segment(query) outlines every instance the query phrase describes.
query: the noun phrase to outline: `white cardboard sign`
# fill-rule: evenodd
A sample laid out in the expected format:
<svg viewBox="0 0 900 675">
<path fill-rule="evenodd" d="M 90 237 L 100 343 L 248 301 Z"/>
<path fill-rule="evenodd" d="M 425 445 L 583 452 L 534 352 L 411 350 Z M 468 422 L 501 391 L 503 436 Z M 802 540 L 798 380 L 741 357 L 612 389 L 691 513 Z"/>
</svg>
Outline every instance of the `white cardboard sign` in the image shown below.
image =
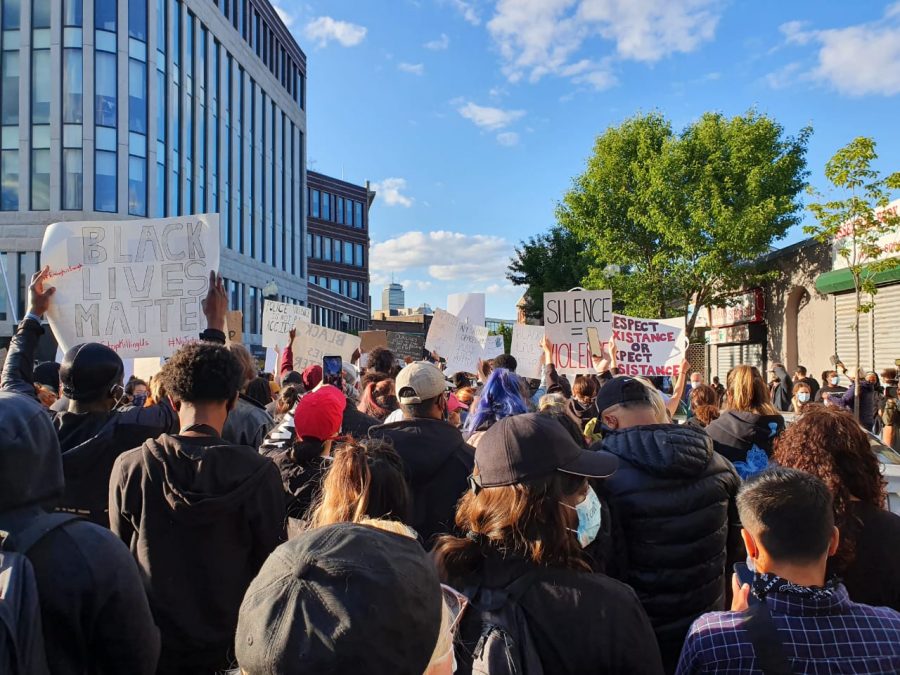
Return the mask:
<svg viewBox="0 0 900 675">
<path fill-rule="evenodd" d="M 115 221 L 85 221 L 52 223 L 45 232 L 41 253 L 42 262 L 50 267 L 49 283 L 57 288 L 46 317 L 63 351 L 83 342 L 97 342 L 112 348 L 123 358 L 169 357 L 183 345 L 197 340 L 207 325 L 201 304 L 207 293 L 209 271 L 219 268 L 219 223 L 217 214 L 202 214 L 174 218 Z"/>
<path fill-rule="evenodd" d="M 544 326 L 537 326 L 521 324 L 515 324 L 513 328 L 513 334 L 511 346 L 511 355 L 517 360 L 517 374 L 523 377 L 535 379 L 540 379 L 542 370 L 540 362 L 542 353 L 540 342 L 545 333 Z"/>
<path fill-rule="evenodd" d="M 489 335 L 486 340 L 482 359 L 486 361 L 505 353 L 504 339 L 502 335 Z"/>
<path fill-rule="evenodd" d="M 446 366 L 445 371 L 446 375 L 451 376 L 457 372 L 472 373 L 476 372 L 479 360 L 483 357 L 485 346 L 489 331 L 486 327 L 460 322 L 457 326 L 456 338 L 452 349 L 446 357 Z"/>
<path fill-rule="evenodd" d="M 467 322 L 473 325 L 482 326 L 485 324 L 485 293 L 460 293 L 448 295 L 448 312 L 454 315 L 462 322 Z"/>
<path fill-rule="evenodd" d="M 572 374 L 594 372 L 587 333 L 587 327 L 595 327 L 602 341 L 608 340 L 611 334 L 613 315 L 611 290 L 601 291 L 580 291 L 549 293 L 544 293 L 544 326 L 547 337 L 553 342 L 553 358 L 557 371 L 562 374 Z"/>
<path fill-rule="evenodd" d="M 355 336 L 310 323 L 299 319 L 294 326 L 297 332 L 293 345 L 293 356 L 294 370 L 301 372 L 310 365 L 322 365 L 324 356 L 341 356 L 343 361 L 350 362 L 354 351 L 360 347 L 360 338 Z"/>
<path fill-rule="evenodd" d="M 613 318 L 613 337 L 615 337 L 617 349 L 617 363 L 620 374 L 635 376 L 662 376 L 677 377 L 689 342 L 685 333 L 685 317 L 659 320 L 641 319 L 616 314 Z"/>
<path fill-rule="evenodd" d="M 299 321 L 311 323 L 311 311 L 308 307 L 269 300 L 265 300 L 263 305 L 262 346 L 273 348 L 277 346 L 284 348 L 289 340 L 288 334 L 290 330 Z"/>
<path fill-rule="evenodd" d="M 426 339 L 425 348 L 430 352 L 435 352 L 441 357 L 447 359 L 454 348 L 458 327 L 460 323 L 455 315 L 440 309 L 436 309 L 433 316 Z"/>
</svg>

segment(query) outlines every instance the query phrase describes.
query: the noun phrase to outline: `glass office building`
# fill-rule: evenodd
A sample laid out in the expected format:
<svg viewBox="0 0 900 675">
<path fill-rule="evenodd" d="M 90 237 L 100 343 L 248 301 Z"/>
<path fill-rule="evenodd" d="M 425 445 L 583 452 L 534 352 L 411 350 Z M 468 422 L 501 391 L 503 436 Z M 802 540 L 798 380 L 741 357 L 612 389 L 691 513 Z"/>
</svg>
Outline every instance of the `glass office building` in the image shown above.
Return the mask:
<svg viewBox="0 0 900 675">
<path fill-rule="evenodd" d="M 283 301 L 306 303 L 306 58 L 267 0 L 0 0 L 0 260 L 9 282 L 9 295 L 0 280 L 0 347 L 13 330 L 13 317 L 23 316 L 27 281 L 40 264 L 40 245 L 46 224 L 58 221 L 175 216 L 208 212 L 220 214 L 222 275 L 227 279 L 233 309 L 243 309 L 245 342 L 258 342 L 263 290 Z"/>
</svg>

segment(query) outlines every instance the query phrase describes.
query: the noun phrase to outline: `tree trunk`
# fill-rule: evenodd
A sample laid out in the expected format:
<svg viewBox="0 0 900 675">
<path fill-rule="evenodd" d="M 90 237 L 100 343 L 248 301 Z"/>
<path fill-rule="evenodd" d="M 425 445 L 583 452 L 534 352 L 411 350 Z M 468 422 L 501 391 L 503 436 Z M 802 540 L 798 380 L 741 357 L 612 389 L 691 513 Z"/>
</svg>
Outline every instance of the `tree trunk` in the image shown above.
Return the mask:
<svg viewBox="0 0 900 675">
<path fill-rule="evenodd" d="M 855 377 L 854 414 L 857 420 L 861 422 L 860 417 L 860 405 L 861 391 L 859 373 L 861 369 L 861 350 L 859 330 L 860 326 L 860 295 L 859 280 L 855 278 L 856 284 L 855 290 L 856 296 L 855 331 L 856 359 L 855 364 L 856 372 L 852 374 Z"/>
</svg>

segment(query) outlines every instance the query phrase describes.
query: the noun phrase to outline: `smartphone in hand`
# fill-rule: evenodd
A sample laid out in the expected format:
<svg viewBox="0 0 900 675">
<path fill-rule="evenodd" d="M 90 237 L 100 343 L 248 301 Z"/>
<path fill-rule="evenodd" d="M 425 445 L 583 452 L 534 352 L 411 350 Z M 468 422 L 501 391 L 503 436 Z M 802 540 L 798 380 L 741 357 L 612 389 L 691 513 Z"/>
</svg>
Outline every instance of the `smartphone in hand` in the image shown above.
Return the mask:
<svg viewBox="0 0 900 675">
<path fill-rule="evenodd" d="M 325 356 L 323 359 L 323 383 L 342 388 L 343 372 L 342 368 L 343 364 L 341 356 Z"/>
<path fill-rule="evenodd" d="M 734 572 L 737 576 L 741 587 L 745 584 L 752 586 L 754 578 L 754 573 L 749 568 L 745 562 L 734 563 L 733 568 Z M 748 601 L 750 605 L 758 604 L 759 600 L 751 593 L 749 596 Z"/>
</svg>

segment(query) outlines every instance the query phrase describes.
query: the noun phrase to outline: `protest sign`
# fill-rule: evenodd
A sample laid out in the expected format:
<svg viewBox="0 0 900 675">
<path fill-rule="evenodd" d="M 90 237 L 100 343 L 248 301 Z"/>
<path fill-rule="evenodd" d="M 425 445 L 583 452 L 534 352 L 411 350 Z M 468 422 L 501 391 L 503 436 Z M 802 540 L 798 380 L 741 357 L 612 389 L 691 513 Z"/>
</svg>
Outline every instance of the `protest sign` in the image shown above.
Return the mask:
<svg viewBox="0 0 900 675">
<path fill-rule="evenodd" d="M 283 348 L 287 345 L 289 331 L 299 321 L 311 323 L 311 310 L 307 307 L 300 305 L 284 303 L 265 299 L 263 308 L 262 341 L 262 347 L 274 347 L 279 346 Z"/>
<path fill-rule="evenodd" d="M 478 361 L 482 359 L 489 331 L 486 327 L 459 322 L 457 326 L 456 338 L 450 351 L 446 357 L 446 364 L 445 373 L 449 376 L 458 372 L 473 373 L 477 371 Z"/>
<path fill-rule="evenodd" d="M 294 370 L 301 372 L 310 365 L 322 365 L 324 356 L 341 356 L 344 361 L 350 362 L 354 351 L 360 347 L 360 338 L 355 336 L 313 324 L 303 320 L 298 320 L 294 326 L 296 330 L 296 337 L 293 344 Z"/>
<path fill-rule="evenodd" d="M 515 324 L 513 328 L 513 334 L 510 353 L 517 360 L 517 372 L 520 376 L 539 380 L 541 376 L 541 361 L 542 349 L 539 343 L 544 336 L 544 326 L 537 326 L 521 324 Z"/>
<path fill-rule="evenodd" d="M 505 353 L 504 339 L 502 335 L 489 335 L 485 342 L 485 346 L 482 357 L 482 360 L 489 360 Z"/>
<path fill-rule="evenodd" d="M 48 283 L 56 288 L 47 317 L 54 334 L 64 352 L 80 342 L 97 342 L 112 348 L 123 358 L 171 356 L 180 346 L 197 340 L 206 323 L 201 304 L 207 293 L 209 271 L 219 268 L 219 224 L 217 213 L 160 219 L 137 219 L 122 221 L 85 221 L 53 223 L 45 231 L 40 258 L 50 269 Z"/>
<path fill-rule="evenodd" d="M 448 295 L 448 312 L 454 315 L 462 322 L 467 322 L 473 325 L 482 326 L 485 324 L 485 293 L 460 293 Z"/>
<path fill-rule="evenodd" d="M 264 372 L 273 373 L 279 379 L 280 379 L 281 372 L 276 372 L 278 367 L 278 355 L 274 349 L 275 348 L 266 348 L 266 355 L 264 367 Z"/>
<path fill-rule="evenodd" d="M 243 316 L 240 310 L 226 312 L 225 325 L 226 343 L 242 344 Z"/>
<path fill-rule="evenodd" d="M 425 348 L 430 352 L 434 352 L 443 358 L 447 358 L 451 351 L 453 350 L 459 324 L 460 323 L 456 316 L 440 309 L 436 309 L 432 319 L 425 344 Z"/>
<path fill-rule="evenodd" d="M 133 375 L 137 378 L 149 383 L 150 379 L 161 370 L 163 363 L 163 359 L 158 357 L 148 357 L 144 358 L 133 358 Z"/>
<path fill-rule="evenodd" d="M 593 367 L 586 327 L 596 327 L 601 340 L 608 340 L 611 334 L 613 316 L 611 291 L 602 291 L 578 291 L 544 294 L 544 326 L 547 337 L 554 343 L 553 358 L 557 371 L 563 374 L 572 374 L 592 372 Z"/>
<path fill-rule="evenodd" d="M 408 357 L 416 361 L 422 360 L 424 355 L 425 336 L 420 334 L 412 333 L 387 331 L 387 337 L 388 349 L 398 358 L 402 360 Z"/>
<path fill-rule="evenodd" d="M 616 341 L 617 363 L 620 374 L 635 376 L 662 376 L 677 377 L 688 345 L 684 317 L 660 320 L 640 319 L 616 314 L 613 318 L 613 336 Z"/>
<path fill-rule="evenodd" d="M 361 340 L 360 347 L 360 351 L 366 353 L 370 352 L 374 349 L 380 347 L 387 348 L 388 344 L 388 340 L 386 331 L 362 331 L 359 335 Z"/>
</svg>

